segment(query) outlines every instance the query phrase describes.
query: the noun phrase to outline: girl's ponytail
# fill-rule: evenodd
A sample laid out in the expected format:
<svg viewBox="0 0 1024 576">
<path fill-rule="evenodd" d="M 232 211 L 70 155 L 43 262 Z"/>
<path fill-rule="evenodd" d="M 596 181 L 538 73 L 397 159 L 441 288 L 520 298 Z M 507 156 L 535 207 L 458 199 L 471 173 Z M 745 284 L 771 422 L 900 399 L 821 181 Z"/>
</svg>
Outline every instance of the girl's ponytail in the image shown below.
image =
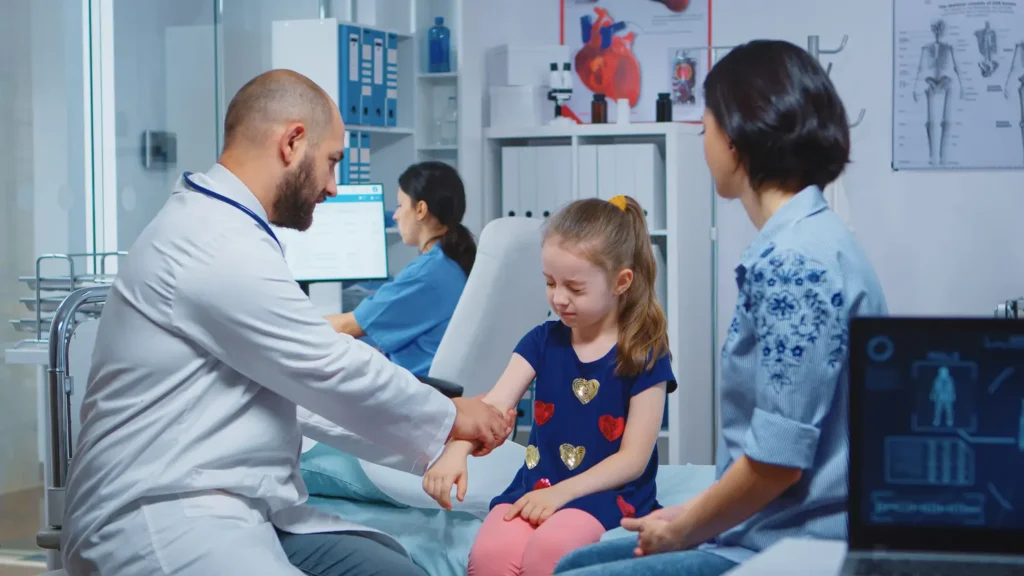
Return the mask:
<svg viewBox="0 0 1024 576">
<path fill-rule="evenodd" d="M 657 265 L 651 242 L 643 209 L 635 200 L 629 197 L 616 197 L 625 199 L 625 216 L 633 238 L 632 257 L 633 282 L 621 298 L 619 312 L 618 372 L 627 375 L 635 375 L 652 368 L 656 360 L 669 353 L 666 317 L 656 296 Z"/>
</svg>

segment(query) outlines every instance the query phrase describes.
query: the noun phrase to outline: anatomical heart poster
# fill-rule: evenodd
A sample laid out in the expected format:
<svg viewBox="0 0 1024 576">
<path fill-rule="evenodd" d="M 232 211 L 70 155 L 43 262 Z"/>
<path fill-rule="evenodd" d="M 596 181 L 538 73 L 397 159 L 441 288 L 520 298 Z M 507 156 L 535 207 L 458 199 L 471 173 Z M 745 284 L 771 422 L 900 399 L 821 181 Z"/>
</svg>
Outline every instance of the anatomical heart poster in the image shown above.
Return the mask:
<svg viewBox="0 0 1024 576">
<path fill-rule="evenodd" d="M 997 169 L 1024 168 L 1024 0 L 898 0 L 894 6 L 893 169 Z"/>
<path fill-rule="evenodd" d="M 574 79 L 573 92 L 568 106 L 583 122 L 590 123 L 593 94 L 603 94 L 608 102 L 608 117 L 611 122 L 618 116 L 617 102 L 626 98 L 631 109 L 631 122 L 656 121 L 656 104 L 659 93 L 668 93 L 673 103 L 673 121 L 699 121 L 704 109 L 701 88 L 708 64 L 710 0 L 563 0 L 563 38 L 570 51 Z"/>
</svg>

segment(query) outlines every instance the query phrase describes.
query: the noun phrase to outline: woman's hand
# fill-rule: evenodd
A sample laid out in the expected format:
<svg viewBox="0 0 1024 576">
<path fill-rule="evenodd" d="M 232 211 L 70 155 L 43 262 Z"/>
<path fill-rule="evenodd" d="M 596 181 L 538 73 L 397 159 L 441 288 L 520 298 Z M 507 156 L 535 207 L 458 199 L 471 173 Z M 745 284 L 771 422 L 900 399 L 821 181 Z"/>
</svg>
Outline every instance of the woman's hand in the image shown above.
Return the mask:
<svg viewBox="0 0 1024 576">
<path fill-rule="evenodd" d="M 557 485 L 532 491 L 523 496 L 513 504 L 504 517 L 507 522 L 518 516 L 534 525 L 540 525 L 559 509 L 569 502 L 570 497 Z"/>
<path fill-rule="evenodd" d="M 681 550 L 685 548 L 683 535 L 678 532 L 677 523 L 666 517 L 671 514 L 663 509 L 642 518 L 624 518 L 621 522 L 622 528 L 638 533 L 638 543 L 634 553 L 638 557 Z"/>
<path fill-rule="evenodd" d="M 452 510 L 451 497 L 451 488 L 453 484 L 457 485 L 456 497 L 461 503 L 464 499 L 467 491 L 468 476 L 466 456 L 453 449 L 449 446 L 427 471 L 423 479 L 423 489 L 446 510 Z"/>
<path fill-rule="evenodd" d="M 668 522 L 672 522 L 686 511 L 688 503 L 684 503 L 676 505 L 661 508 L 652 512 L 640 519 L 655 519 L 664 520 Z M 624 518 L 623 521 L 632 519 Z"/>
</svg>

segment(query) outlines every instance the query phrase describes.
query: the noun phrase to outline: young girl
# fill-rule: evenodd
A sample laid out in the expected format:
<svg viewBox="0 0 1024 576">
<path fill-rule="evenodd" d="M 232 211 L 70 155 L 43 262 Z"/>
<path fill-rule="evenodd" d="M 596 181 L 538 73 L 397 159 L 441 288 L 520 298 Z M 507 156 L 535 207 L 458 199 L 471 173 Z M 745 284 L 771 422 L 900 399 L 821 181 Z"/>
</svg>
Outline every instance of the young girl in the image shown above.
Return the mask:
<svg viewBox="0 0 1024 576">
<path fill-rule="evenodd" d="M 657 442 L 667 393 L 677 387 L 670 363 L 665 317 L 654 295 L 656 266 L 642 209 L 634 200 L 619 195 L 609 201 L 590 199 L 574 202 L 553 217 L 543 239 L 542 258 L 550 306 L 561 320 L 536 327 L 520 341 L 506 370 L 484 400 L 503 410 L 516 406 L 536 378 L 534 419 L 524 464 L 505 492 L 495 498 L 470 553 L 468 575 L 550 575 L 559 559 L 569 551 L 598 541 L 606 530 L 618 527 L 623 518 L 640 517 L 660 508 L 656 498 Z M 458 499 L 466 492 L 466 460 L 474 445 L 458 440 L 450 443 L 424 477 L 424 489 L 446 508 L 450 508 L 450 489 L 456 483 Z"/>
</svg>

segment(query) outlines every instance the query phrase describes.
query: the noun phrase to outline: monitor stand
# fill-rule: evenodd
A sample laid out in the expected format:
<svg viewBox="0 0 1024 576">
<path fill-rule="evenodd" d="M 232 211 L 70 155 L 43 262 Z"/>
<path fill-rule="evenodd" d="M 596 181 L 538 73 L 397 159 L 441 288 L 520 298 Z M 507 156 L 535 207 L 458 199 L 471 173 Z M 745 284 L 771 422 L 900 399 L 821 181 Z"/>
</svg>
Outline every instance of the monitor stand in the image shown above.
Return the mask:
<svg viewBox="0 0 1024 576">
<path fill-rule="evenodd" d="M 302 281 L 298 282 L 300 288 L 303 292 L 308 297 L 310 293 L 310 282 L 305 282 Z"/>
</svg>

